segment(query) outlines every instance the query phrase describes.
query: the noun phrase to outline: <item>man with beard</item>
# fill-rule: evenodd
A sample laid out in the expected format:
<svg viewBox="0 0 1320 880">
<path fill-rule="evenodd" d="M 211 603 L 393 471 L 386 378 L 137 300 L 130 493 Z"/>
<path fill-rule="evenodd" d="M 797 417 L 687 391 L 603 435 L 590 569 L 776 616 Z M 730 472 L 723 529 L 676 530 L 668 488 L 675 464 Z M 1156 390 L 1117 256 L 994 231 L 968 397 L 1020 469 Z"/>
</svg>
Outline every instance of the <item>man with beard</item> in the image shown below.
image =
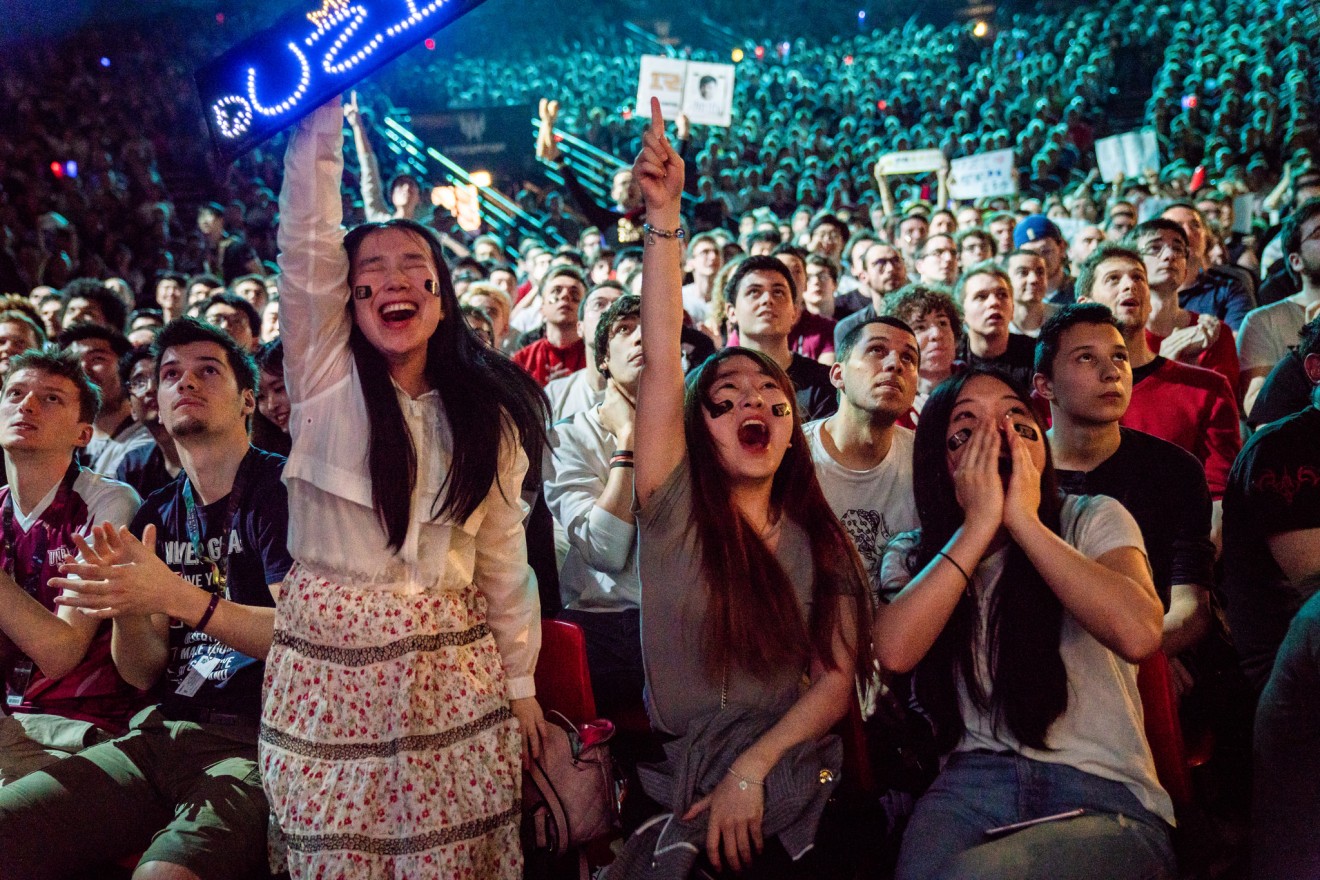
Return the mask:
<svg viewBox="0 0 1320 880">
<path fill-rule="evenodd" d="M 1296 346 L 1302 327 L 1320 314 L 1320 199 L 1311 199 L 1288 216 L 1280 235 L 1289 271 L 1302 285 L 1299 293 L 1249 312 L 1241 325 L 1237 340 L 1242 382 L 1246 385 L 1243 401 L 1243 411 L 1249 413 L 1270 371 L 1289 354 L 1289 349 Z"/>
<path fill-rule="evenodd" d="M 256 763 L 264 661 L 273 639 L 275 595 L 292 563 L 286 548 L 289 506 L 281 475 L 284 459 L 249 446 L 247 421 L 255 406 L 257 375 L 251 357 L 223 332 L 187 317 L 165 326 L 156 343 L 162 421 L 177 441 L 185 476 L 148 498 L 128 529 L 96 529 L 93 546 L 81 545 L 81 561 L 64 565 L 66 577 L 51 579 L 51 587 L 66 590 L 56 603 L 85 610 L 93 617 L 113 619 L 112 657 L 124 680 L 140 689 L 156 688 L 161 701 L 134 716 L 126 736 L 100 744 L 0 789 L 0 876 L 30 878 L 81 875 L 107 860 L 145 849 L 137 870 L 141 877 L 251 877 L 268 870 L 266 839 L 269 810 Z"/>
<path fill-rule="evenodd" d="M 1229 470 L 1241 446 L 1236 405 L 1226 379 L 1215 372 L 1166 359 L 1150 350 L 1145 333 L 1151 309 L 1145 264 L 1138 253 L 1112 244 L 1104 244 L 1083 265 L 1076 284 L 1079 301 L 1095 301 L 1109 308 L 1114 314 L 1126 346 L 1133 377 L 1131 403 L 1119 423 L 1166 440 L 1191 453 L 1202 463 L 1212 498 L 1216 505 L 1216 525 Z"/>
<path fill-rule="evenodd" d="M 580 270 L 567 264 L 550 269 L 542 283 L 540 311 L 545 325 L 545 337 L 515 352 L 513 360 L 537 380 L 543 387 L 551 380 L 569 375 L 585 367 L 585 346 L 579 330 L 579 307 L 586 293 L 586 283 Z"/>
<path fill-rule="evenodd" d="M 823 494 L 851 536 L 866 567 L 873 589 L 878 591 L 881 558 L 886 545 L 893 535 L 919 527 L 912 487 L 913 431 L 895 424 L 910 412 L 916 394 L 920 356 L 918 341 L 911 328 L 895 317 L 876 317 L 855 326 L 844 338 L 830 373 L 831 383 L 841 392 L 838 412 L 826 419 L 809 422 L 803 426 Z"/>
<path fill-rule="evenodd" d="M 906 265 L 900 252 L 893 246 L 884 242 L 876 242 L 867 247 L 862 261 L 863 271 L 859 292 L 865 294 L 869 300 L 865 306 L 837 323 L 834 330 L 834 339 L 836 352 L 844 336 L 860 323 L 886 313 L 886 297 L 904 286 L 908 281 Z"/>
<path fill-rule="evenodd" d="M 545 501 L 568 536 L 568 551 L 560 572 L 560 588 L 564 609 L 558 616 L 584 628 L 593 690 L 601 712 L 641 704 L 643 680 L 640 635 L 640 585 L 636 564 L 637 531 L 632 504 L 633 495 L 632 462 L 636 394 L 644 362 L 640 322 L 640 298 L 628 294 L 613 302 L 596 324 L 592 348 L 593 361 L 606 383 L 602 401 L 556 424 L 546 459 Z"/>
</svg>

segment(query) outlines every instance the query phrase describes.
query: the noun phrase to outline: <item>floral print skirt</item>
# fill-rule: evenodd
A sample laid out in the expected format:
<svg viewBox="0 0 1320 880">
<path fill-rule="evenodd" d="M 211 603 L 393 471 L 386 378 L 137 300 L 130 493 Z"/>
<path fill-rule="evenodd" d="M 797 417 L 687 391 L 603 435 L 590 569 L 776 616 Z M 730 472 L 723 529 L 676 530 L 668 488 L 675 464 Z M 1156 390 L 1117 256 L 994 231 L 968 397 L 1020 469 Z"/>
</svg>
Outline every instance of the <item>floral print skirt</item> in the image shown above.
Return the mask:
<svg viewBox="0 0 1320 880">
<path fill-rule="evenodd" d="M 476 589 L 411 595 L 342 586 L 295 564 L 281 590 L 273 644 L 267 661 L 259 760 L 277 834 L 273 835 L 272 861 L 279 865 L 285 855 L 293 879 L 400 880 L 407 878 L 519 878 L 523 867 L 518 838 L 521 738 L 510 711 L 500 655 L 485 621 L 485 604 Z"/>
</svg>

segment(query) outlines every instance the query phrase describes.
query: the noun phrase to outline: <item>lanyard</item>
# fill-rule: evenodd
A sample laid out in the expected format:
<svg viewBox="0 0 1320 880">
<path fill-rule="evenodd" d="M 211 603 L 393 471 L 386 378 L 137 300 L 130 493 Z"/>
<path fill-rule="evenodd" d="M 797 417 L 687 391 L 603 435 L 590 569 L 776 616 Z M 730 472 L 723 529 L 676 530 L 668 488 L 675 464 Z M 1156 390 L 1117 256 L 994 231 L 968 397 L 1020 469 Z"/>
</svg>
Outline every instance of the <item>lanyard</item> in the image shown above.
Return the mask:
<svg viewBox="0 0 1320 880">
<path fill-rule="evenodd" d="M 4 569 L 31 596 L 36 598 L 41 586 L 41 579 L 46 561 L 49 541 L 49 529 L 42 527 L 39 531 L 36 547 L 33 551 L 30 572 L 19 581 L 17 561 L 17 530 L 15 523 L 13 487 L 11 487 L 4 504 L 2 517 L 4 549 L 6 559 Z M 76 461 L 72 461 L 48 510 L 57 506 L 69 495 L 81 469 Z"/>
<path fill-rule="evenodd" d="M 220 536 L 221 550 L 218 561 L 204 552 L 199 516 L 190 480 L 185 472 L 183 482 L 182 494 L 185 510 L 185 528 L 196 557 L 210 566 L 209 592 L 217 592 L 228 597 L 229 569 L 230 555 L 228 550 L 229 542 L 224 528 Z M 253 447 L 249 445 L 248 450 L 238 468 L 228 498 L 227 510 L 223 522 L 232 530 L 237 530 L 239 507 L 246 492 Z"/>
</svg>

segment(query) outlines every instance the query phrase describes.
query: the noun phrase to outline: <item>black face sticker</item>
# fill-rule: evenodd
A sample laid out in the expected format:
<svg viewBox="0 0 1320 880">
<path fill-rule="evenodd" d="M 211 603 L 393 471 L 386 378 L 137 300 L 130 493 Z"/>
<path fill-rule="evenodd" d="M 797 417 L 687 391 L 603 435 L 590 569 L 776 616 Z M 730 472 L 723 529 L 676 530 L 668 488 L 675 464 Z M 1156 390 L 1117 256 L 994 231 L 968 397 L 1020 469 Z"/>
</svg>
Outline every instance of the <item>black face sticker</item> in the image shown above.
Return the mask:
<svg viewBox="0 0 1320 880">
<path fill-rule="evenodd" d="M 967 443 L 972 435 L 972 430 L 968 428 L 963 428 L 947 439 L 947 446 L 950 452 L 955 451 Z"/>
<path fill-rule="evenodd" d="M 783 417 L 789 415 L 791 412 L 790 404 L 786 403 L 778 403 L 772 405 L 771 408 L 772 413 L 777 417 Z"/>
<path fill-rule="evenodd" d="M 424 286 L 427 291 L 439 297 L 438 287 L 434 279 L 427 279 Z"/>
<path fill-rule="evenodd" d="M 702 400 L 703 405 L 712 419 L 718 418 L 733 411 L 734 407 L 733 401 L 728 401 L 716 402 L 708 400 Z"/>
<path fill-rule="evenodd" d="M 1019 435 L 1030 441 L 1034 442 L 1038 440 L 1039 435 L 1035 428 L 1026 424 L 1014 423 L 1013 428 Z"/>
<path fill-rule="evenodd" d="M 353 289 L 353 295 L 355 299 L 360 300 L 370 299 L 373 294 L 373 290 L 370 286 L 365 285 L 361 286 L 355 286 Z"/>
</svg>

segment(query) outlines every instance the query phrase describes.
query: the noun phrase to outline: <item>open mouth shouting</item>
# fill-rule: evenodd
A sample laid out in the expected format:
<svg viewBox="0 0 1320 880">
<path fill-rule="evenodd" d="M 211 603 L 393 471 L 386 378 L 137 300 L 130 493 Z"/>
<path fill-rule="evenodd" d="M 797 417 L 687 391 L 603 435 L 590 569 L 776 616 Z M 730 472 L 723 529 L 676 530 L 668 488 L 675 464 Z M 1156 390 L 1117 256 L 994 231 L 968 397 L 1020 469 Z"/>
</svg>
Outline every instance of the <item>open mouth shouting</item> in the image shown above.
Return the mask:
<svg viewBox="0 0 1320 880">
<path fill-rule="evenodd" d="M 770 441 L 770 432 L 769 427 L 763 420 L 752 418 L 742 423 L 737 430 L 737 437 L 740 445 L 744 451 L 755 453 L 765 452 L 768 448 Z"/>
<path fill-rule="evenodd" d="M 382 305 L 378 311 L 381 321 L 388 326 L 400 326 L 417 315 L 419 311 L 418 304 L 408 301 L 398 301 Z"/>
</svg>

